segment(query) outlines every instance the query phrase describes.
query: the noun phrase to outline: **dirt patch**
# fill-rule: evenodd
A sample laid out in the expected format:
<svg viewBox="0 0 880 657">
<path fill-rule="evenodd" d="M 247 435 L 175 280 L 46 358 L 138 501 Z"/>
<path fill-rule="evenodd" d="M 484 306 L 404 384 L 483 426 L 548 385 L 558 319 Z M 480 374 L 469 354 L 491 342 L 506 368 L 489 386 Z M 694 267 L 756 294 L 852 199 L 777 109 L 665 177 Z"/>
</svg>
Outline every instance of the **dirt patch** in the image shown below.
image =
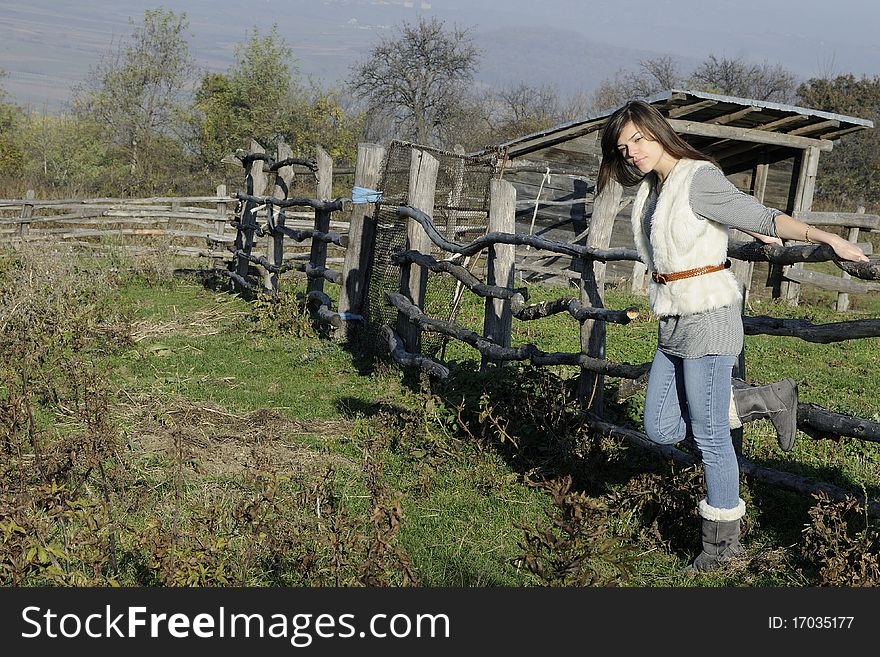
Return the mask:
<svg viewBox="0 0 880 657">
<path fill-rule="evenodd" d="M 353 425 L 348 421 L 312 421 L 294 420 L 273 409 L 264 408 L 245 415 L 230 413 L 214 405 L 179 400 L 163 404 L 153 399 L 133 399 L 123 407 L 126 420 L 133 428 L 129 440 L 131 447 L 143 450 L 145 456 L 155 455 L 173 464 L 179 449 L 185 467 L 200 475 L 211 477 L 229 477 L 253 469 L 299 475 L 325 469 L 331 465 L 338 469 L 358 469 L 358 465 L 340 455 L 328 454 L 303 444 L 305 436 L 317 436 L 332 440 L 349 436 Z"/>
</svg>

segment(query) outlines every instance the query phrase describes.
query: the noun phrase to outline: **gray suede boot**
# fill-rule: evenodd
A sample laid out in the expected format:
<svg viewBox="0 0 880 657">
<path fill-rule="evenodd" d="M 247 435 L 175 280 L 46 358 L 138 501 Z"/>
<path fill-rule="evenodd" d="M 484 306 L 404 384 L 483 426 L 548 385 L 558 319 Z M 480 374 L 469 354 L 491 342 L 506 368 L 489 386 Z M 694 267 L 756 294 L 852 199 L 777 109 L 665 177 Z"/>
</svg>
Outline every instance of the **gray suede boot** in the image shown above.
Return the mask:
<svg viewBox="0 0 880 657">
<path fill-rule="evenodd" d="M 794 444 L 797 432 L 797 383 L 790 377 L 781 381 L 761 386 L 753 386 L 737 380 L 733 381 L 733 399 L 739 420 L 744 423 L 759 419 L 769 419 L 776 430 L 778 444 L 783 451 L 790 451 Z"/>
<path fill-rule="evenodd" d="M 733 559 L 744 554 L 744 550 L 739 541 L 741 526 L 741 518 L 745 511 L 745 502 L 740 499 L 738 506 L 733 509 L 719 509 L 708 505 L 705 499 L 700 502 L 702 550 L 692 563 L 685 568 L 685 572 L 692 573 L 715 571 L 728 563 Z"/>
</svg>

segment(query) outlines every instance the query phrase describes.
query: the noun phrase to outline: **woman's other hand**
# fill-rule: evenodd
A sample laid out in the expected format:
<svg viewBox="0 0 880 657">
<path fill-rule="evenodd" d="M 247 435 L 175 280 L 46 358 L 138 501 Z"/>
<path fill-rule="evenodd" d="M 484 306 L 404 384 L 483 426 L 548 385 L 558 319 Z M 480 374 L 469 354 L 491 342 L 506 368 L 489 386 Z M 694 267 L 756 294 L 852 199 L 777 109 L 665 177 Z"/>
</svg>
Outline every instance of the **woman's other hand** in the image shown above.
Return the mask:
<svg viewBox="0 0 880 657">
<path fill-rule="evenodd" d="M 858 262 L 868 262 L 868 258 L 859 246 L 843 238 L 838 236 L 837 239 L 833 240 L 829 244 L 841 259 Z"/>
<path fill-rule="evenodd" d="M 755 233 L 753 234 L 756 239 L 764 244 L 779 246 L 783 246 L 783 241 L 781 238 L 775 237 Z"/>
</svg>

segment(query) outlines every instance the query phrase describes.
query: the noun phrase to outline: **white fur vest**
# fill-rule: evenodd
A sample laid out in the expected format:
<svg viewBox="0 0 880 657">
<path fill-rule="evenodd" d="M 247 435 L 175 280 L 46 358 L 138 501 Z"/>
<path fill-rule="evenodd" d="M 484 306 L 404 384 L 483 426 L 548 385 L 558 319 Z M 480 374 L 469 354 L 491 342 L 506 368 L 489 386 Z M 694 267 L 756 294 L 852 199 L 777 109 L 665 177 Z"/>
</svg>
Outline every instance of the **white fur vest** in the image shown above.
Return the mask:
<svg viewBox="0 0 880 657">
<path fill-rule="evenodd" d="M 681 158 L 664 181 L 651 221 L 650 240 L 646 239 L 643 229 L 643 215 L 650 190 L 650 181 L 644 180 L 638 188 L 632 211 L 632 227 L 638 253 L 650 272 L 671 273 L 723 263 L 727 258 L 728 226 L 697 217 L 690 207 L 690 186 L 695 172 L 702 166 L 713 166 L 708 162 Z M 649 279 L 648 287 L 649 305 L 657 316 L 684 315 L 697 313 L 741 302 L 741 295 L 738 283 L 729 269 L 661 284 Z"/>
</svg>

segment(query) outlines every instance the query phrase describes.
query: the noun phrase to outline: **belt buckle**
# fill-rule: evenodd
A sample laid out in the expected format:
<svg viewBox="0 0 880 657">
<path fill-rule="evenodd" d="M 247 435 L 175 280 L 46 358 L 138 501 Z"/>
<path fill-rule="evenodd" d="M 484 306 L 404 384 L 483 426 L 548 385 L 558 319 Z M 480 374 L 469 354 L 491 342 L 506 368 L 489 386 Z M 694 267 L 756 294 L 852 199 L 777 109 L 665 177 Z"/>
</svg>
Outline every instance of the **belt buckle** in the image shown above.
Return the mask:
<svg viewBox="0 0 880 657">
<path fill-rule="evenodd" d="M 666 276 L 657 272 L 652 272 L 652 278 L 655 283 L 662 284 L 666 284 L 667 280 Z"/>
</svg>

